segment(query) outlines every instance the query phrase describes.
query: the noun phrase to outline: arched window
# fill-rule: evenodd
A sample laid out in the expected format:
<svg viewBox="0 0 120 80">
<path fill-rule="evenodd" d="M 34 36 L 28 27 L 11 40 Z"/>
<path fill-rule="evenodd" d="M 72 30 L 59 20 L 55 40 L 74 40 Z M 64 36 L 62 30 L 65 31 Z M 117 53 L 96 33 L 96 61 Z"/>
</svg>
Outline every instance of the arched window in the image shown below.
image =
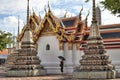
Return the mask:
<svg viewBox="0 0 120 80">
<path fill-rule="evenodd" d="M 46 46 L 46 50 L 50 50 L 50 45 L 48 43 Z"/>
</svg>

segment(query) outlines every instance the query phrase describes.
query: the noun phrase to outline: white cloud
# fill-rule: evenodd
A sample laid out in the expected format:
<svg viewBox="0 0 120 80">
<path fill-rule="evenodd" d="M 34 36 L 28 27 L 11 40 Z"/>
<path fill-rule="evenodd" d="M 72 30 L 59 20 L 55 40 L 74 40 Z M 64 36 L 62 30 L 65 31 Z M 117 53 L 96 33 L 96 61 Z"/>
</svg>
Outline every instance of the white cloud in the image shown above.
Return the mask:
<svg viewBox="0 0 120 80">
<path fill-rule="evenodd" d="M 58 17 L 63 17 L 65 15 L 66 11 L 65 9 L 55 9 L 54 11 L 53 9 L 53 14 Z M 69 17 L 74 16 L 76 15 L 72 12 L 68 11 L 67 12 L 66 16 Z"/>
<path fill-rule="evenodd" d="M 25 5 L 26 3 L 25 4 L 26 0 L 22 0 L 22 1 L 21 0 L 12 0 L 12 1 L 11 0 L 0 0 L 1 5 L 0 5 L 0 12 L 1 12 L 1 14 L 14 14 L 14 13 L 17 13 L 21 11 L 24 11 L 26 6 Z M 22 2 L 22 1 L 24 1 Z"/>
<path fill-rule="evenodd" d="M 71 17 L 69 16 L 73 15 L 71 16 L 77 16 L 79 13 L 82 6 L 83 4 L 84 9 L 82 13 L 82 19 L 86 19 L 85 18 L 87 14 L 89 9 L 90 9 L 90 13 L 91 11 L 92 6 L 91 0 L 90 1 L 89 3 L 84 3 L 84 0 L 76 0 L 72 1 L 74 0 L 30 0 L 30 10 L 31 12 L 33 6 L 34 10 L 38 16 L 39 12 L 40 12 L 40 13 L 43 18 L 45 14 L 44 11 L 44 6 L 46 5 L 47 8 L 48 1 L 50 2 L 51 9 L 53 13 L 56 17 L 63 17 L 67 9 L 67 16 Z M 3 30 L 12 31 L 14 27 L 15 29 L 17 26 L 17 16 L 19 15 L 21 19 L 21 27 L 23 27 L 23 22 L 26 22 L 26 8 L 27 0 L 0 0 L 0 14 L 4 15 L 5 14 L 10 15 L 8 16 L 4 16 L 2 19 L 0 16 L 0 28 Z M 103 24 L 109 24 L 120 23 L 120 19 L 110 14 L 110 12 L 105 10 L 106 11 L 102 11 L 102 20 Z M 88 18 L 88 25 L 92 24 L 91 23 L 91 13 L 90 16 Z M 97 0 L 96 4 L 97 3 L 102 0 Z"/>
<path fill-rule="evenodd" d="M 120 18 L 117 17 L 110 13 L 110 11 L 106 10 L 102 12 L 102 19 L 103 17 L 102 22 L 104 24 L 115 24 L 120 23 Z"/>
<path fill-rule="evenodd" d="M 7 17 L 6 17 L 2 19 L 0 19 L 0 27 L 3 31 L 10 32 L 14 32 L 15 29 L 17 31 L 18 22 L 18 18 L 14 16 L 9 16 Z M 23 20 L 20 19 L 19 21 L 20 23 L 20 28 L 22 28 L 23 24 Z M 17 34 L 17 32 L 14 33 Z"/>
</svg>

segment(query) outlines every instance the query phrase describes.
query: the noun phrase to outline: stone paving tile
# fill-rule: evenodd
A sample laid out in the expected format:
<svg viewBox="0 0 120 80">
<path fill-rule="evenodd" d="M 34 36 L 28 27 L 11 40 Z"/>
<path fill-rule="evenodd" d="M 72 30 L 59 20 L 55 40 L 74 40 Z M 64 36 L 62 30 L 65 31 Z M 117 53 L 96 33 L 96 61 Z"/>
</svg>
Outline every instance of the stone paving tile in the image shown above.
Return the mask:
<svg viewBox="0 0 120 80">
<path fill-rule="evenodd" d="M 0 80 L 104 80 L 102 79 L 73 79 L 72 76 L 68 75 L 47 75 L 47 76 L 33 77 L 5 77 L 5 76 L 0 78 Z M 108 80 L 120 80 L 120 79 L 105 79 Z"/>
<path fill-rule="evenodd" d="M 0 80 L 73 80 L 72 77 L 61 75 L 49 75 L 47 76 L 34 77 L 5 77 L 5 76 L 0 78 Z"/>
<path fill-rule="evenodd" d="M 54 75 L 41 76 L 37 77 L 6 77 L 6 73 L 3 69 L 2 70 L 0 66 L 0 80 L 104 80 L 102 79 L 75 79 L 71 76 L 73 75 L 68 74 Z M 120 80 L 120 78 L 118 79 L 105 79 L 108 80 Z"/>
</svg>

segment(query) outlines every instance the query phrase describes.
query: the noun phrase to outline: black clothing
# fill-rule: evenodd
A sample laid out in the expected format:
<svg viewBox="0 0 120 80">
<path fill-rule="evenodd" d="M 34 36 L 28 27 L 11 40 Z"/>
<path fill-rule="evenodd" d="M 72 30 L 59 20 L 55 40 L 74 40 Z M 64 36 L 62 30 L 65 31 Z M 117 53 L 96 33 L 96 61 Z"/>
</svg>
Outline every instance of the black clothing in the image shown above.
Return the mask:
<svg viewBox="0 0 120 80">
<path fill-rule="evenodd" d="M 63 61 L 64 60 L 60 61 L 60 64 L 61 72 L 63 72 L 63 68 L 64 64 Z"/>
</svg>

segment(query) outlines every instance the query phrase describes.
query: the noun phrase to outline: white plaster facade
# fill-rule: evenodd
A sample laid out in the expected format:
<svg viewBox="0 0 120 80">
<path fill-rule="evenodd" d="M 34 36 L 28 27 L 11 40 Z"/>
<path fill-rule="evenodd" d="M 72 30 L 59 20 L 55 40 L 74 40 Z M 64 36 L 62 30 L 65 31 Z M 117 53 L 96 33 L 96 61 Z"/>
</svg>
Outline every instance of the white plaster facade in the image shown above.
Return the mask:
<svg viewBox="0 0 120 80">
<path fill-rule="evenodd" d="M 63 56 L 66 60 L 64 62 L 64 73 L 72 73 L 73 71 L 73 69 L 74 67 L 79 65 L 80 55 L 80 54 L 79 50 L 76 49 L 76 45 L 74 43 L 73 46 L 73 50 L 68 50 L 68 43 L 64 43 L 64 50 L 60 50 L 59 47 L 59 42 L 57 38 L 55 37 L 57 36 L 42 36 L 41 38 L 40 36 L 37 42 L 38 46 L 38 55 L 41 61 L 41 64 L 45 67 L 43 68 L 47 69 L 47 73 L 50 74 L 60 74 L 61 72 L 60 73 L 60 68 L 59 63 L 60 65 L 60 58 L 59 60 L 58 56 Z M 51 50 L 46 50 L 46 47 L 49 43 L 50 49 Z"/>
<path fill-rule="evenodd" d="M 60 63 L 58 57 L 59 56 L 63 56 L 63 51 L 60 51 L 59 48 L 59 43 L 56 37 L 57 36 L 43 36 L 39 38 L 37 42 L 38 46 L 38 55 L 41 61 L 42 61 L 41 64 L 46 68 L 44 69 L 48 69 L 47 70 L 48 75 L 50 73 L 54 73 L 52 74 L 56 73 L 60 73 L 59 65 Z M 46 46 L 49 45 L 50 46 L 50 50 L 46 50 Z"/>
<path fill-rule="evenodd" d="M 64 62 L 64 73 L 72 73 L 74 68 L 75 67 L 79 65 L 80 65 L 79 60 L 80 60 L 82 55 L 84 54 L 83 51 L 84 50 L 77 50 L 76 48 L 76 44 L 73 44 L 73 49 L 71 50 L 68 49 L 68 43 L 64 43 L 64 49 L 62 50 L 59 49 L 59 42 L 56 36 L 54 35 L 50 36 L 43 36 L 39 37 L 38 42 L 37 40 L 38 48 L 38 55 L 41 61 L 41 63 L 45 68 L 46 69 L 48 74 L 60 74 L 61 72 L 60 73 L 60 68 L 59 63 L 60 65 L 60 58 L 59 60 L 58 56 L 63 56 L 66 60 Z M 115 65 L 120 65 L 120 57 L 119 59 L 120 53 L 120 49 L 106 49 L 107 53 L 110 57 L 110 60 L 112 60 L 112 64 Z M 50 50 L 46 50 L 46 46 L 48 45 L 50 46 Z"/>
</svg>

